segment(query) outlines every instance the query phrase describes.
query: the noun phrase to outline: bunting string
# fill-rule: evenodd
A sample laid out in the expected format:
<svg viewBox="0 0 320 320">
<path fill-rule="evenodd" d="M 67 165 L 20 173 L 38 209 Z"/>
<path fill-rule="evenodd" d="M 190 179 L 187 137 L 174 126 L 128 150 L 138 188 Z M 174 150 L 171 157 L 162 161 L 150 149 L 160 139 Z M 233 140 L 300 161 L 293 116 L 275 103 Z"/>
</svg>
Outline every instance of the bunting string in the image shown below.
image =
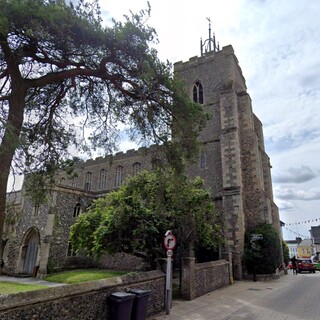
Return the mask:
<svg viewBox="0 0 320 320">
<path fill-rule="evenodd" d="M 288 226 L 293 226 L 303 224 L 305 224 L 317 222 L 319 225 L 320 223 L 320 218 L 315 218 L 317 219 L 306 220 L 298 222 L 286 223 L 284 224 Z"/>
<path fill-rule="evenodd" d="M 293 230 L 290 229 L 286 227 L 283 227 L 290 232 L 303 238 L 309 238 L 309 237 L 298 233 L 293 231 Z"/>
</svg>

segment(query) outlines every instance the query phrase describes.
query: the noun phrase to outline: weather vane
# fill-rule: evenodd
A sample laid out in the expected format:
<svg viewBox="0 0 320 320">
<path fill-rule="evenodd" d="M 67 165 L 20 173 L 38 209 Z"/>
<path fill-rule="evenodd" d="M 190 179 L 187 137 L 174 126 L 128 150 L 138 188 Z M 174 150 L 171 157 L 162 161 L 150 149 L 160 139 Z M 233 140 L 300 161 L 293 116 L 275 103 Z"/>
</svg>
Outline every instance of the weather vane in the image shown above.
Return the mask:
<svg viewBox="0 0 320 320">
<path fill-rule="evenodd" d="M 213 37 L 211 34 L 211 19 L 207 17 L 206 19 L 208 20 L 209 24 L 209 37 L 203 42 L 201 37 L 200 43 L 201 55 L 202 57 L 204 54 L 205 53 L 213 51 L 216 52 L 220 50 L 219 46 L 219 42 L 216 46 L 215 34 L 213 32 Z"/>
</svg>

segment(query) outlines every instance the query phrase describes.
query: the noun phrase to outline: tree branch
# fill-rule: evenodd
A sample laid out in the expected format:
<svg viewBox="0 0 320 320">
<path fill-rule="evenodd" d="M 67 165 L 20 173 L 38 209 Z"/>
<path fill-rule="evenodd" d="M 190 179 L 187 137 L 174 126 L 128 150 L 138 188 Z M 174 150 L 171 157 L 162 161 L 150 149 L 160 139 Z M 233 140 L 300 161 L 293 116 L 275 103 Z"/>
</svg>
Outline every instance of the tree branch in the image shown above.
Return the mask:
<svg viewBox="0 0 320 320">
<path fill-rule="evenodd" d="M 87 68 L 88 69 L 78 68 L 73 68 L 73 69 L 54 72 L 49 73 L 43 76 L 36 79 L 26 79 L 25 82 L 28 88 L 33 88 L 42 87 L 46 85 L 61 82 L 64 80 L 76 77 L 78 76 L 97 77 L 101 79 L 107 79 L 109 78 L 102 74 L 101 70 L 94 70 Z"/>
</svg>

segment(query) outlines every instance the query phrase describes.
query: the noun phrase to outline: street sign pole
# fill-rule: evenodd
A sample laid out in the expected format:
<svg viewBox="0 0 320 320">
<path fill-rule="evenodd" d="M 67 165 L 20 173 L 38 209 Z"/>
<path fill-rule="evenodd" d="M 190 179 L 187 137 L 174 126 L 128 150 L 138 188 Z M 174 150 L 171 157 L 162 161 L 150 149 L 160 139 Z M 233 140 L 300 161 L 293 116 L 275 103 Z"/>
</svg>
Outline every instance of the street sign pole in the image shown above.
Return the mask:
<svg viewBox="0 0 320 320">
<path fill-rule="evenodd" d="M 172 272 L 171 274 L 172 268 L 172 260 L 171 256 L 168 256 L 167 258 L 167 262 L 166 279 L 166 315 L 169 315 L 170 313 L 171 304 L 172 298 L 172 286 L 171 282 Z"/>
<path fill-rule="evenodd" d="M 175 248 L 176 244 L 176 239 L 175 237 L 170 230 L 168 230 L 165 235 L 164 240 L 164 246 L 166 249 L 167 260 L 166 277 L 166 296 L 165 303 L 166 315 L 169 315 L 170 313 L 171 306 L 172 302 L 172 263 L 173 249 Z"/>
<path fill-rule="evenodd" d="M 257 246 L 256 241 L 263 240 L 263 235 L 261 234 L 251 234 L 250 239 L 251 246 L 252 252 L 253 253 L 257 250 Z M 256 282 L 257 280 L 256 272 L 256 268 L 255 257 L 253 257 L 253 281 Z"/>
</svg>

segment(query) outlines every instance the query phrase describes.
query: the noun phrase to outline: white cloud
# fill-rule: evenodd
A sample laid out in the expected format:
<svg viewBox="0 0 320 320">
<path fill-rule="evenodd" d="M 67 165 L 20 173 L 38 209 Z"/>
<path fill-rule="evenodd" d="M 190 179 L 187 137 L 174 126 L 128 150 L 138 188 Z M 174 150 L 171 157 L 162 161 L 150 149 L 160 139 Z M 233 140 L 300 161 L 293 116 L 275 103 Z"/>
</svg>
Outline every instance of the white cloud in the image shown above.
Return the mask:
<svg viewBox="0 0 320 320">
<path fill-rule="evenodd" d="M 320 191 L 312 189 L 308 190 L 309 191 L 301 190 L 297 190 L 296 188 L 292 187 L 283 187 L 279 186 L 275 188 L 276 193 L 276 197 L 282 200 L 301 200 L 305 201 L 320 200 Z"/>
<path fill-rule="evenodd" d="M 289 211 L 293 209 L 293 204 L 291 202 L 283 200 L 278 200 L 277 203 L 279 210 L 285 211 Z"/>
<path fill-rule="evenodd" d="M 320 216 L 319 204 L 316 200 L 319 196 L 318 187 L 320 183 L 319 173 L 320 143 L 320 89 L 319 85 L 320 63 L 320 20 L 318 16 L 320 11 L 320 0 L 270 0 L 266 1 L 238 0 L 213 1 L 201 0 L 194 2 L 182 0 L 150 0 L 151 8 L 151 18 L 146 22 L 155 28 L 158 34 L 160 43 L 157 47 L 161 59 L 173 62 L 185 60 L 200 54 L 200 38 L 206 39 L 208 32 L 208 16 L 212 21 L 212 29 L 221 46 L 232 45 L 246 80 L 254 111 L 263 123 L 266 148 L 273 166 L 273 178 L 280 183 L 299 183 L 299 191 L 291 185 L 274 187 L 275 199 L 279 201 L 281 219 L 285 222 L 297 221 Z M 110 24 L 111 18 L 120 19 L 131 10 L 136 12 L 147 7 L 147 0 L 118 0 L 113 2 L 100 1 L 106 21 Z M 311 226 L 306 223 L 293 231 L 307 234 Z M 286 233 L 285 239 L 296 238 L 294 233 Z M 122 150 L 131 149 L 132 145 L 122 144 Z"/>
<path fill-rule="evenodd" d="M 316 175 L 311 168 L 305 165 L 301 165 L 300 167 L 289 167 L 285 172 L 281 173 L 280 174 L 273 177 L 273 182 L 278 183 L 301 183 L 312 180 L 316 177 Z"/>
</svg>

